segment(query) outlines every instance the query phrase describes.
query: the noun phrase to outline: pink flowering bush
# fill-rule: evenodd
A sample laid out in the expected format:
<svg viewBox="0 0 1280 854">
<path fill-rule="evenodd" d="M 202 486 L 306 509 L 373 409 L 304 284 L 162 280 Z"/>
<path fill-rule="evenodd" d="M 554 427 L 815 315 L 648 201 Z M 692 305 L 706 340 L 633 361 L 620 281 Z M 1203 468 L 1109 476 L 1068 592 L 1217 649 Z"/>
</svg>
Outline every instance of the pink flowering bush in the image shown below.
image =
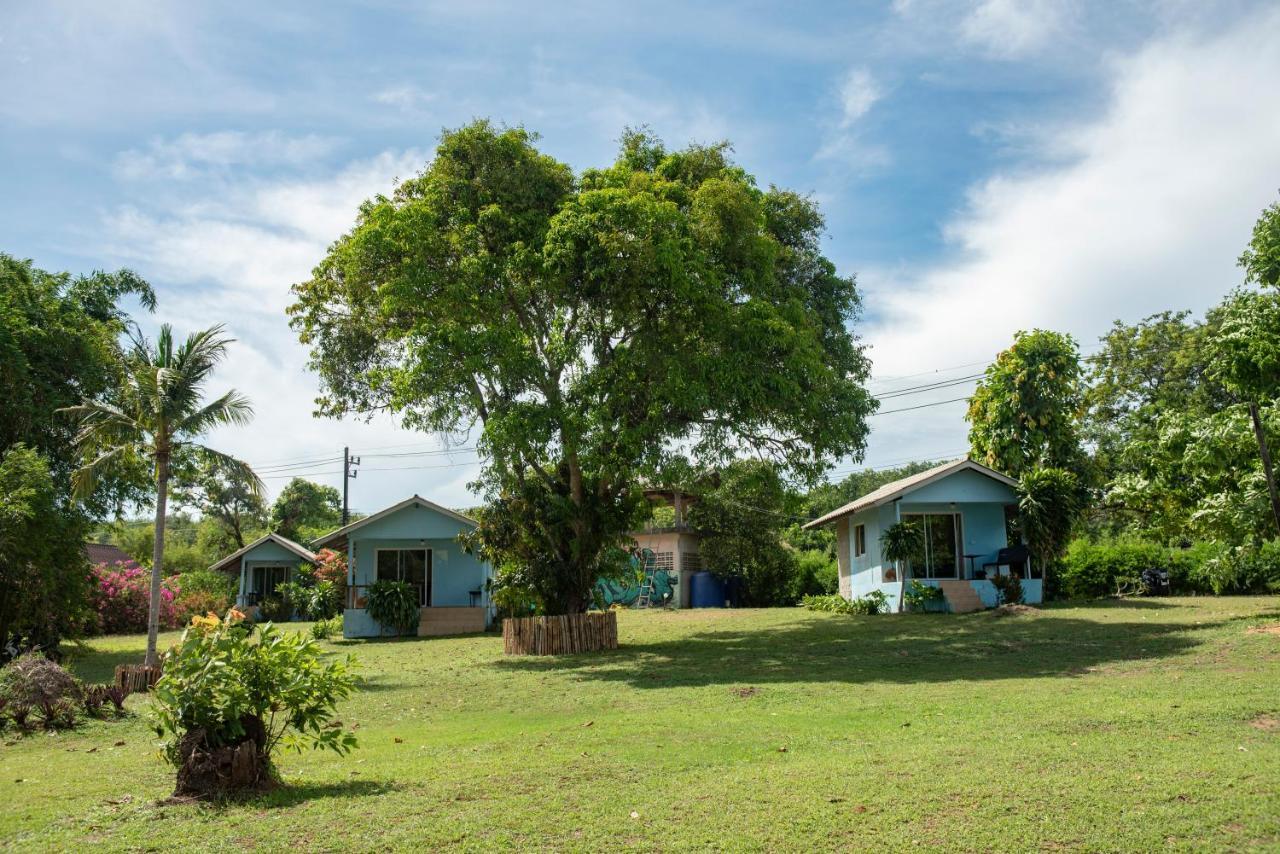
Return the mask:
<svg viewBox="0 0 1280 854">
<path fill-rule="evenodd" d="M 92 568 L 94 583 L 91 598 L 91 603 L 96 620 L 97 631 L 102 634 L 124 634 L 145 632 L 147 628 L 150 582 L 150 572 L 133 561 L 110 564 L 98 564 Z M 162 629 L 175 629 L 182 624 L 174 604 L 181 591 L 175 578 L 162 580 L 160 610 L 160 625 Z"/>
</svg>

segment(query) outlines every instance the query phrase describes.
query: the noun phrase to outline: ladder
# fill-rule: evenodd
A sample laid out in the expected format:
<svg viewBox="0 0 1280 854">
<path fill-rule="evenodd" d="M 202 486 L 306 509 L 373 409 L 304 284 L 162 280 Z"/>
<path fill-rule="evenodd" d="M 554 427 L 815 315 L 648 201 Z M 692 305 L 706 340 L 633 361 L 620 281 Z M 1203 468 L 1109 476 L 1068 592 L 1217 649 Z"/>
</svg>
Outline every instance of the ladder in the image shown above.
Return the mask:
<svg viewBox="0 0 1280 854">
<path fill-rule="evenodd" d="M 646 548 L 643 553 L 644 565 L 644 576 L 639 594 L 635 603 L 635 608 L 646 608 L 651 606 L 654 588 L 656 571 L 654 553 Z"/>
</svg>

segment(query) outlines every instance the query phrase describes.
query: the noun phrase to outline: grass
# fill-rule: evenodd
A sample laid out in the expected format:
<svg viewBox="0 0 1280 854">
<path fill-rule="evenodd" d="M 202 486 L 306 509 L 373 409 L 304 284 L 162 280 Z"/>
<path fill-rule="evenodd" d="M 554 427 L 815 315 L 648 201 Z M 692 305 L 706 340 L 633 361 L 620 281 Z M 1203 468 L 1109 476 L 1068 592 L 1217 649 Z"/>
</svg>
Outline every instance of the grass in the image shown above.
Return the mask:
<svg viewBox="0 0 1280 854">
<path fill-rule="evenodd" d="M 224 804 L 160 806 L 174 783 L 145 724 L 146 697 L 131 697 L 129 720 L 90 723 L 69 734 L 27 736 L 0 748 L 0 840 L 20 849 L 159 849 L 201 846 L 364 850 L 536 848 L 899 849 L 921 845 L 960 849 L 1275 849 L 1280 842 L 1280 635 L 1250 630 L 1280 622 L 1280 600 L 1272 597 L 1106 602 L 1001 618 L 993 614 L 848 617 L 795 610 L 622 613 L 620 651 L 553 659 L 504 658 L 497 636 L 331 644 L 358 657 L 367 684 L 341 711 L 344 722 L 358 724 L 362 747 L 347 759 L 316 753 L 279 757 L 288 787 L 268 795 Z M 142 637 L 94 640 L 74 667 L 86 679 L 103 679 L 116 663 L 141 656 Z"/>
</svg>

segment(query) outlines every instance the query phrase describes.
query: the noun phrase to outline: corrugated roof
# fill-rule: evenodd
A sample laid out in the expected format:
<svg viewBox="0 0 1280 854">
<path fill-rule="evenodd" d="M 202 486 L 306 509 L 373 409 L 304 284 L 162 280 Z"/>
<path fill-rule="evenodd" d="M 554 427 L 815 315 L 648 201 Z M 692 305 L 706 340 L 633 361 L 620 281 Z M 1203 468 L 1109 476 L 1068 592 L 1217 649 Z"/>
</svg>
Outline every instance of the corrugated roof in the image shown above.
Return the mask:
<svg viewBox="0 0 1280 854">
<path fill-rule="evenodd" d="M 218 570 L 229 568 L 229 564 L 263 543 L 269 541 L 273 541 L 292 552 L 305 561 L 312 563 L 316 562 L 316 555 L 301 545 L 274 532 L 270 532 L 251 543 L 215 563 L 209 569 Z"/>
<path fill-rule="evenodd" d="M 834 510 L 804 525 L 806 529 L 813 528 L 868 508 L 885 504 L 935 480 L 961 470 L 973 470 L 1013 487 L 1017 487 L 1017 481 L 988 467 L 965 458 L 946 463 L 889 483 Z"/>
<path fill-rule="evenodd" d="M 433 502 L 416 494 L 383 510 L 333 531 L 315 540 L 313 545 L 318 548 L 339 541 L 352 531 L 383 518 L 412 504 L 420 504 L 427 508 L 445 515 L 472 527 L 476 527 L 480 524 L 475 520 Z"/>
<path fill-rule="evenodd" d="M 101 564 L 132 563 L 134 559 L 116 545 L 103 543 L 86 543 L 85 548 L 90 564 L 94 565 Z"/>
</svg>

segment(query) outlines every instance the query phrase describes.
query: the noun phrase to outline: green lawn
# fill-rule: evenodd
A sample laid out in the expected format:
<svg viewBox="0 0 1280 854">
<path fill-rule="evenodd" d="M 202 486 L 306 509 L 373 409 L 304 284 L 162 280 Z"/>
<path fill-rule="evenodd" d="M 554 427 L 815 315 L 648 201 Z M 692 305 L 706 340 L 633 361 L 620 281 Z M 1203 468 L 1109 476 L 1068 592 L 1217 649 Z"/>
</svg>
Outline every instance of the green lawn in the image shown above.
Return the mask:
<svg viewBox="0 0 1280 854">
<path fill-rule="evenodd" d="M 0 747 L 0 839 L 20 849 L 250 847 L 313 849 L 528 848 L 902 849 L 925 844 L 955 849 L 1280 848 L 1280 635 L 1256 630 L 1280 622 L 1280 601 L 1273 597 L 1151 600 L 1055 608 L 1029 615 L 843 617 L 792 610 L 623 613 L 617 652 L 555 659 L 504 658 L 497 636 L 333 644 L 359 658 L 367 684 L 342 710 L 343 721 L 358 723 L 362 747 L 346 760 L 326 754 L 281 756 L 287 788 L 257 799 L 225 805 L 158 806 L 173 784 L 145 724 L 146 697 L 129 700 L 136 717 L 54 736 L 34 735 Z M 104 679 L 116 662 L 141 656 L 142 638 L 96 640 L 74 667 L 85 678 Z"/>
</svg>

